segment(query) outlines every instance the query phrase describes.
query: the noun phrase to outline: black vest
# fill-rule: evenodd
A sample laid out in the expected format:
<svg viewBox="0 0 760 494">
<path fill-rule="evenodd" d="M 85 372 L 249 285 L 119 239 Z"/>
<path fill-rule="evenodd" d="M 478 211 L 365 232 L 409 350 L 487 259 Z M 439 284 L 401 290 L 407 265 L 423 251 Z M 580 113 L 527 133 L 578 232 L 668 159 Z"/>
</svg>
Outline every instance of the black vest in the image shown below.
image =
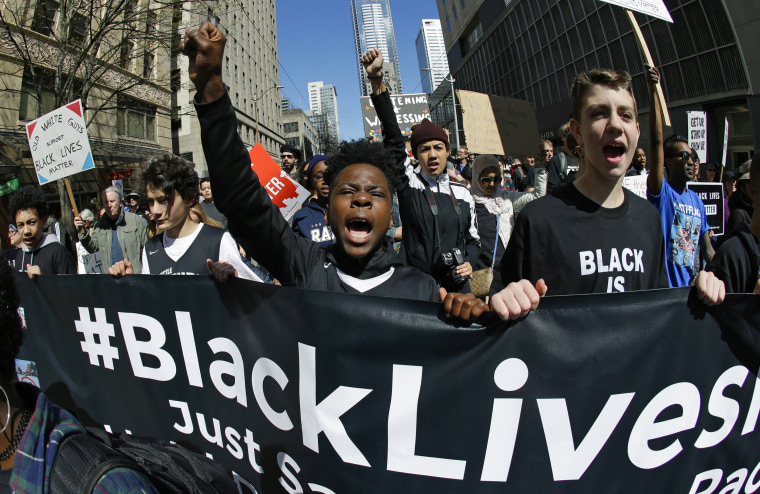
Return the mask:
<svg viewBox="0 0 760 494">
<path fill-rule="evenodd" d="M 145 245 L 148 266 L 150 274 L 167 275 L 199 275 L 208 274 L 206 259 L 218 261 L 221 241 L 226 230 L 203 225 L 196 238 L 186 252 L 175 262 L 166 254 L 163 244 L 163 233 L 153 236 Z"/>
</svg>

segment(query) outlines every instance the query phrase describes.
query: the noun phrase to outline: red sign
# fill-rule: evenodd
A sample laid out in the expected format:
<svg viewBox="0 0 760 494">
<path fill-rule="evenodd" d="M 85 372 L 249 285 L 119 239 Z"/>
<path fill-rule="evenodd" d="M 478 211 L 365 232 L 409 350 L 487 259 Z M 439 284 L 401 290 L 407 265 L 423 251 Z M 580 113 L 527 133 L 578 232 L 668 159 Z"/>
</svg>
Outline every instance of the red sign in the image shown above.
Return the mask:
<svg viewBox="0 0 760 494">
<path fill-rule="evenodd" d="M 278 165 L 261 144 L 258 143 L 248 151 L 251 159 L 251 167 L 258 177 L 260 182 L 267 192 L 273 203 L 279 208 L 285 219 L 289 219 L 309 196 L 308 190 L 298 184 Z"/>
</svg>

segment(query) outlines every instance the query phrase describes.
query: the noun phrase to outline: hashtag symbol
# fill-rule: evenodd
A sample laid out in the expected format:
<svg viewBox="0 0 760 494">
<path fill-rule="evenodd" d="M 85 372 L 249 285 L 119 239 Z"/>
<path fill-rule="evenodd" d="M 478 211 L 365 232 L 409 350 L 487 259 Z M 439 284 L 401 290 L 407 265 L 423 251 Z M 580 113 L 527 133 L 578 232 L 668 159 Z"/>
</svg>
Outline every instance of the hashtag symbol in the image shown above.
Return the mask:
<svg viewBox="0 0 760 494">
<path fill-rule="evenodd" d="M 113 360 L 119 358 L 118 353 L 118 348 L 111 346 L 110 338 L 115 336 L 114 326 L 107 322 L 106 316 L 104 308 L 94 308 L 95 322 L 91 320 L 88 307 L 79 307 L 79 314 L 80 320 L 75 321 L 76 331 L 83 334 L 84 341 L 81 342 L 82 351 L 89 355 L 91 365 L 100 366 L 99 356 L 103 358 L 103 367 L 113 370 Z"/>
</svg>

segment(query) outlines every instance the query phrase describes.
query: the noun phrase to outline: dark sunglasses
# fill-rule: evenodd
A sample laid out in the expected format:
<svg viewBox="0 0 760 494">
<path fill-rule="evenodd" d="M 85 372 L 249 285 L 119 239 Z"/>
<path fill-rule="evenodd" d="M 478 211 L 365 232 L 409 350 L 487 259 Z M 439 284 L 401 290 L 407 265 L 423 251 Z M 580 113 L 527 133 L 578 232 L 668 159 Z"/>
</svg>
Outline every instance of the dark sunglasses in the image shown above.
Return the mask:
<svg viewBox="0 0 760 494">
<path fill-rule="evenodd" d="M 482 177 L 481 179 L 480 177 L 480 182 L 484 184 L 494 184 L 498 181 L 497 180 L 496 178 L 486 177 Z"/>
<path fill-rule="evenodd" d="M 669 157 L 679 157 L 685 161 L 690 161 L 688 160 L 692 159 L 692 154 L 686 151 L 682 151 L 680 152 L 672 155 Z"/>
<path fill-rule="evenodd" d="M 294 158 L 294 155 L 290 154 L 291 155 L 280 155 L 281 159 L 290 159 Z"/>
</svg>

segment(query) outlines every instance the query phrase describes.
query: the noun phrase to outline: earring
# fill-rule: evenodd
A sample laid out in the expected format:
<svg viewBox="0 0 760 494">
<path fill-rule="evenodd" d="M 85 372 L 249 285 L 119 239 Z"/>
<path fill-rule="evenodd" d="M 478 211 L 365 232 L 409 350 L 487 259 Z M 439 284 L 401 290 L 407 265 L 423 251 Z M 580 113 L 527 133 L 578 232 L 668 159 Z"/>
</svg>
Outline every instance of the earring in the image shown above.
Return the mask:
<svg viewBox="0 0 760 494">
<path fill-rule="evenodd" d="M 10 405 L 8 396 L 6 392 L 2 386 L 0 386 L 0 390 L 3 394 L 5 398 L 5 401 L 7 405 L 7 413 L 6 422 L 4 426 L 0 430 L 0 434 L 4 433 L 8 427 L 10 423 Z"/>
</svg>

